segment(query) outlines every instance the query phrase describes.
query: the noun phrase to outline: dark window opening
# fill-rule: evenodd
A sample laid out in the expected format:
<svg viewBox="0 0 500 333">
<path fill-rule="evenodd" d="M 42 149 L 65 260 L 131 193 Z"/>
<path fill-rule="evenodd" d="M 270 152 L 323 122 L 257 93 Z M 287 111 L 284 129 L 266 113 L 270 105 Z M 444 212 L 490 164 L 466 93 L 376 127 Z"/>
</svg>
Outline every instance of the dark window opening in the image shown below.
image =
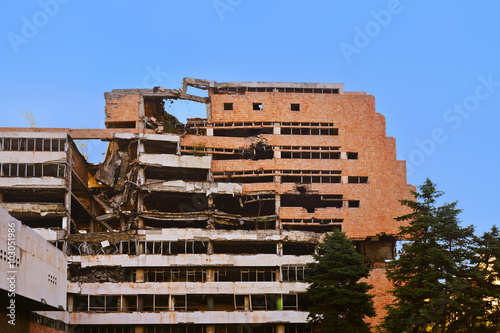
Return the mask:
<svg viewBox="0 0 500 333">
<path fill-rule="evenodd" d="M 306 208 L 307 212 L 312 213 L 319 208 L 325 208 L 330 207 L 341 208 L 343 205 L 342 195 L 323 195 L 325 196 L 317 195 L 309 195 L 304 193 L 299 195 L 283 195 L 281 199 L 281 207 L 301 207 Z"/>
<path fill-rule="evenodd" d="M 273 127 L 261 127 L 259 128 L 230 128 L 224 129 L 220 128 L 218 129 L 214 129 L 214 136 L 233 137 L 244 137 L 257 136 L 263 134 L 273 134 Z"/>
<path fill-rule="evenodd" d="M 283 254 L 286 255 L 310 255 L 314 253 L 315 248 L 314 244 L 306 243 L 284 243 L 283 246 Z"/>
<path fill-rule="evenodd" d="M 348 179 L 348 183 L 368 183 L 368 177 L 353 176 L 349 176 Z"/>
<path fill-rule="evenodd" d="M 292 103 L 291 106 L 291 111 L 300 111 L 300 104 L 294 103 Z"/>
<path fill-rule="evenodd" d="M 347 152 L 347 159 L 358 159 L 358 153 L 356 152 Z"/>
<path fill-rule="evenodd" d="M 184 168 L 177 168 L 161 167 L 147 166 L 145 169 L 145 173 L 146 179 L 151 180 L 165 180 L 163 181 L 181 179 L 187 181 L 206 181 L 208 176 L 208 172 L 206 169 Z M 144 188 L 147 189 L 148 184 L 144 184 Z"/>
<path fill-rule="evenodd" d="M 231 195 L 217 195 L 213 200 L 215 208 L 222 212 L 232 214 L 236 214 L 244 216 L 250 216 L 254 217 L 257 216 L 274 215 L 275 211 L 275 199 L 273 195 L 267 196 L 261 196 L 258 198 L 247 196 L 239 198 Z"/>
<path fill-rule="evenodd" d="M 218 178 L 214 178 L 215 183 L 216 182 L 224 182 L 224 181 L 236 183 L 270 183 L 274 182 L 274 176 L 260 176 L 240 177 L 235 176 L 237 177 L 232 176 L 234 177 Z"/>
<path fill-rule="evenodd" d="M 262 103 L 253 103 L 253 110 L 258 111 L 259 111 L 263 110 L 263 106 Z"/>
<path fill-rule="evenodd" d="M 358 200 L 349 200 L 348 203 L 348 207 L 353 208 L 359 208 L 360 206 L 360 201 Z"/>
<path fill-rule="evenodd" d="M 224 110 L 234 110 L 233 105 L 233 103 L 224 103 Z"/>
<path fill-rule="evenodd" d="M 236 242 L 226 241 L 224 242 L 213 242 L 213 248 L 215 254 L 276 254 L 276 243 L 274 242 L 261 243 L 255 242 L 246 242 L 243 246 L 241 242 Z"/>
</svg>

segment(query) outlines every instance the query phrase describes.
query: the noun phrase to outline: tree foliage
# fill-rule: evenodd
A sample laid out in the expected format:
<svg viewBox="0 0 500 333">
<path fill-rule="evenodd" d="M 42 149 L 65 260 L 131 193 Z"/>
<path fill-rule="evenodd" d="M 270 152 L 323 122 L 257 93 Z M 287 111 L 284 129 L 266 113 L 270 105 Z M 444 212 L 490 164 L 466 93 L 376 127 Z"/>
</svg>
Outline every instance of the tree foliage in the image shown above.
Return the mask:
<svg viewBox="0 0 500 333">
<path fill-rule="evenodd" d="M 369 325 L 364 322 L 364 318 L 375 316 L 372 296 L 366 293 L 373 287 L 364 282 L 358 281 L 369 276 L 369 270 L 364 263 L 364 258 L 357 253 L 352 243 L 342 231 L 336 231 L 326 235 L 317 248 L 317 253 L 313 255 L 316 260 L 308 265 L 313 273 L 306 279 L 310 284 L 307 290 L 312 305 L 309 309 L 308 321 L 319 332 L 340 332 L 344 333 L 359 332 L 370 332 Z"/>
<path fill-rule="evenodd" d="M 436 189 L 436 185 L 428 179 L 419 188 L 419 192 L 413 192 L 416 200 L 402 200 L 401 204 L 412 209 L 411 213 L 395 219 L 399 221 L 407 222 L 406 226 L 401 227 L 400 235 L 409 241 L 399 257 L 390 263 L 387 270 L 387 276 L 394 285 L 392 293 L 395 297 L 395 302 L 387 307 L 388 312 L 379 329 L 385 332 L 500 332 L 498 301 L 500 297 L 499 291 L 500 285 L 494 284 L 498 279 L 500 252 L 500 243 L 499 232 L 495 227 L 481 237 L 475 236 L 473 226 L 461 227 L 458 215 L 461 211 L 455 202 L 436 207 L 436 199 L 444 194 Z"/>
</svg>

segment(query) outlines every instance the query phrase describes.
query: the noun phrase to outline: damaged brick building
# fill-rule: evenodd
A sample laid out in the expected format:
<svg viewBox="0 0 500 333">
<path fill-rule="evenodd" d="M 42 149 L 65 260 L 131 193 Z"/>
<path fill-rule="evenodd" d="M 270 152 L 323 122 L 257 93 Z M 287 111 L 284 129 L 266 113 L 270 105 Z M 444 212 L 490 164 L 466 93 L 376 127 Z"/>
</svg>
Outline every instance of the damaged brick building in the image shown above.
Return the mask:
<svg viewBox="0 0 500 333">
<path fill-rule="evenodd" d="M 105 94 L 106 129 L 0 128 L 0 203 L 16 218 L 42 235 L 68 256 L 67 311 L 38 313 L 67 324 L 75 332 L 151 333 L 192 332 L 220 333 L 253 332 L 293 333 L 307 332 L 306 264 L 311 261 L 315 245 L 325 232 L 337 229 L 345 231 L 372 269 L 369 280 L 374 286 L 376 308 L 379 315 L 390 300 L 384 267 L 394 256 L 399 224 L 393 218 L 407 212 L 397 200 L 410 198 L 411 186 L 407 184 L 405 162 L 396 160 L 395 139 L 386 136 L 384 116 L 375 112 L 375 98 L 365 93 L 345 92 L 343 84 L 317 83 L 241 82 L 220 83 L 185 77 L 182 89 L 172 90 L 163 88 L 114 90 Z M 165 111 L 165 104 L 178 100 L 206 104 L 207 117 L 188 119 L 184 125 Z M 96 165 L 87 162 L 74 144 L 77 139 L 102 140 L 109 143 L 104 162 Z M 203 92 L 188 95 L 188 89 Z"/>
</svg>

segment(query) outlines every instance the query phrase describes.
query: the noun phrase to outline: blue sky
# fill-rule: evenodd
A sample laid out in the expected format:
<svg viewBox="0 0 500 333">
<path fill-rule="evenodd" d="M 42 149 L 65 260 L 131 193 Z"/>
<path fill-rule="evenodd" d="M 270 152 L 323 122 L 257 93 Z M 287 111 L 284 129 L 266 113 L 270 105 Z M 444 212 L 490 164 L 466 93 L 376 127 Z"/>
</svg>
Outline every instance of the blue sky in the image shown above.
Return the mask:
<svg viewBox="0 0 500 333">
<path fill-rule="evenodd" d="M 375 96 L 378 111 L 386 117 L 388 135 L 396 138 L 398 157 L 408 161 L 408 182 L 417 185 L 429 176 L 446 194 L 443 199 L 448 202 L 458 200 L 464 224 L 475 224 L 479 233 L 500 222 L 496 210 L 500 185 L 499 166 L 500 45 L 498 40 L 500 3 L 493 1 L 474 2 L 462 0 L 437 2 L 413 0 L 389 1 L 303 1 L 285 0 L 112 1 L 43 0 L 6 2 L 0 16 L 0 126 L 30 126 L 22 112 L 31 111 L 38 127 L 104 127 L 104 92 L 114 89 L 160 86 L 179 89 L 183 76 L 222 81 L 344 82 L 346 91 L 364 91 Z M 203 110 L 179 101 L 170 111 L 180 118 L 204 116 Z M 100 159 L 102 146 L 90 143 L 91 160 Z"/>
</svg>

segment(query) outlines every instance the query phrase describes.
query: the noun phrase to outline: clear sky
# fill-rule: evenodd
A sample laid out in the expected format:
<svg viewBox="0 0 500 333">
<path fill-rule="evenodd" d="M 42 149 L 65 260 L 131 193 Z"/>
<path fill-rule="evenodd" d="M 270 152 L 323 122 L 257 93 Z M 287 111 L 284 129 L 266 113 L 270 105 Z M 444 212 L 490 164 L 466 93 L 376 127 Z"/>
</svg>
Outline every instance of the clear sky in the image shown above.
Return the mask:
<svg viewBox="0 0 500 333">
<path fill-rule="evenodd" d="M 22 112 L 33 112 L 37 127 L 104 127 L 104 92 L 120 88 L 150 88 L 157 85 L 169 88 L 180 88 L 183 76 L 220 81 L 276 81 L 345 83 L 345 91 L 364 91 L 375 96 L 377 111 L 386 117 L 388 135 L 396 138 L 398 157 L 408 161 L 408 182 L 418 186 L 429 176 L 446 194 L 443 199 L 448 202 L 458 200 L 464 224 L 475 224 L 479 233 L 500 222 L 495 210 L 499 207 L 500 57 L 500 1 L 436 1 L 400 0 L 367 1 L 223 0 L 174 1 L 113 1 L 42 0 L 5 2 L 0 17 L 0 126 L 30 126 Z M 181 120 L 189 117 L 204 116 L 204 111 L 186 102 L 176 102 L 169 110 Z M 91 161 L 101 158 L 102 146 L 90 143 Z"/>
</svg>

